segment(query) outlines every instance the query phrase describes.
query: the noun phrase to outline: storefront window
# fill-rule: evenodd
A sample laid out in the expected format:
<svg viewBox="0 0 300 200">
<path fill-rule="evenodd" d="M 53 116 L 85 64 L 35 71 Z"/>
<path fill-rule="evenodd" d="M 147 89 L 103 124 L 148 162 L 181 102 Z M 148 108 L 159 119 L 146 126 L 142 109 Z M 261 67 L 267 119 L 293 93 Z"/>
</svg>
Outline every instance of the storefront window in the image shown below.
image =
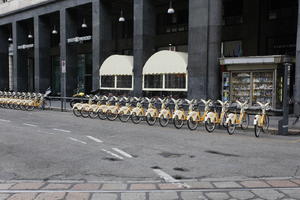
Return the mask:
<svg viewBox="0 0 300 200">
<path fill-rule="evenodd" d="M 132 76 L 128 75 L 124 76 L 117 76 L 117 88 L 132 88 Z"/>
<path fill-rule="evenodd" d="M 182 89 L 186 88 L 186 75 L 184 74 L 169 74 L 165 75 L 165 88 L 178 88 Z"/>
<path fill-rule="evenodd" d="M 163 86 L 163 75 L 145 75 L 145 78 L 144 83 L 145 83 L 144 87 L 147 88 L 162 88 Z"/>
<path fill-rule="evenodd" d="M 115 81 L 114 77 L 115 79 L 115 76 L 101 76 L 101 87 L 108 88 L 114 88 L 115 82 L 113 81 Z"/>
</svg>

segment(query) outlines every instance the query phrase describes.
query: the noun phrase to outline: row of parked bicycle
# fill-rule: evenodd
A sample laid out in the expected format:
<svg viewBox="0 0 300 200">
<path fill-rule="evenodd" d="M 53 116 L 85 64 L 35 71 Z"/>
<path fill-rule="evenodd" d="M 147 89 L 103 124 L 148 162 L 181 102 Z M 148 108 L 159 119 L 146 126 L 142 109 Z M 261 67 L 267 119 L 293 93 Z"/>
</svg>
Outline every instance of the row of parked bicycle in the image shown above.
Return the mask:
<svg viewBox="0 0 300 200">
<path fill-rule="evenodd" d="M 45 104 L 45 94 L 38 93 L 12 92 L 0 91 L 0 107 L 3 108 L 21 110 L 27 111 L 31 111 L 35 109 L 36 108 L 44 108 Z"/>
<path fill-rule="evenodd" d="M 247 102 L 243 102 L 236 101 L 235 105 L 230 106 L 228 102 L 223 102 L 219 100 L 215 102 L 211 100 L 182 99 L 166 98 L 142 98 L 134 97 L 96 96 L 86 96 L 90 100 L 86 103 L 75 103 L 72 109 L 75 116 L 87 118 L 99 118 L 103 120 L 107 119 L 113 121 L 119 118 L 121 122 L 126 122 L 130 120 L 134 123 L 137 124 L 144 120 L 152 127 L 158 121 L 162 127 L 166 127 L 169 123 L 173 123 L 176 128 L 178 129 L 182 128 L 185 122 L 190 130 L 196 130 L 199 124 L 203 123 L 207 132 L 213 132 L 217 125 L 225 127 L 230 135 L 234 134 L 237 127 L 239 127 L 244 130 L 248 128 L 250 119 L 246 110 L 248 106 Z M 255 116 L 253 124 L 254 124 L 255 137 L 259 137 L 260 133 L 268 130 L 269 124 L 269 118 L 266 111 L 269 107 L 269 103 L 264 104 L 257 102 L 261 109 L 261 113 Z M 203 103 L 204 110 L 200 111 L 199 106 L 200 102 Z M 188 109 L 185 109 L 185 105 L 187 105 Z"/>
</svg>

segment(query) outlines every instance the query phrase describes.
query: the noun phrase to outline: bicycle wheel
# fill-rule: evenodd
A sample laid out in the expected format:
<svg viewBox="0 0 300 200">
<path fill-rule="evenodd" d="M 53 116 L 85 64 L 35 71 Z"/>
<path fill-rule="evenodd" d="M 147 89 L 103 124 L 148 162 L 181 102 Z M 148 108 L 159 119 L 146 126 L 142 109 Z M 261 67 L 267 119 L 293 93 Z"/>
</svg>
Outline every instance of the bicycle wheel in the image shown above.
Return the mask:
<svg viewBox="0 0 300 200">
<path fill-rule="evenodd" d="M 169 123 L 169 118 L 166 118 L 163 116 L 159 118 L 159 123 L 162 127 L 166 127 Z"/>
<path fill-rule="evenodd" d="M 26 106 L 26 110 L 29 111 L 33 111 L 35 107 L 31 105 L 27 105 L 29 106 Z"/>
<path fill-rule="evenodd" d="M 105 120 L 107 117 L 105 112 L 101 109 L 98 111 L 98 116 L 101 120 Z"/>
<path fill-rule="evenodd" d="M 89 113 L 89 117 L 92 119 L 94 119 L 98 117 L 98 113 L 93 111 L 90 111 Z"/>
<path fill-rule="evenodd" d="M 263 126 L 262 125 L 262 130 L 263 132 L 267 132 L 269 127 L 269 117 L 270 116 L 266 115 L 265 116 L 264 122 L 265 122 Z"/>
<path fill-rule="evenodd" d="M 234 134 L 235 132 L 236 127 L 235 124 L 233 124 L 230 120 L 227 125 L 227 131 L 229 134 L 230 135 Z"/>
<path fill-rule="evenodd" d="M 77 117 L 80 117 L 81 115 L 80 110 L 79 112 L 78 108 L 74 108 L 73 110 L 73 114 Z"/>
<path fill-rule="evenodd" d="M 214 131 L 216 126 L 216 124 L 210 121 L 212 120 L 208 119 L 209 120 L 205 121 L 205 129 L 210 133 Z"/>
<path fill-rule="evenodd" d="M 89 111 L 88 111 L 84 109 L 82 109 L 81 111 L 80 109 L 81 116 L 84 118 L 88 118 L 89 116 Z"/>
<path fill-rule="evenodd" d="M 198 122 L 193 120 L 191 117 L 187 122 L 187 125 L 189 129 L 193 131 L 194 130 L 196 130 L 198 126 Z"/>
<path fill-rule="evenodd" d="M 117 119 L 118 115 L 119 114 L 114 113 L 109 110 L 106 114 L 107 114 L 107 119 L 111 121 L 115 121 Z"/>
<path fill-rule="evenodd" d="M 227 118 L 227 114 L 225 112 L 225 115 L 223 117 L 223 122 L 222 126 L 225 128 L 227 128 L 226 120 Z"/>
<path fill-rule="evenodd" d="M 151 126 L 155 125 L 155 124 L 157 120 L 157 118 L 156 117 L 152 117 L 151 114 L 148 114 L 146 117 L 146 122 L 147 122 L 149 126 Z"/>
<path fill-rule="evenodd" d="M 242 130 L 246 130 L 247 129 L 249 125 L 249 120 L 250 122 L 249 117 L 249 116 L 246 112 L 245 115 L 241 124 L 241 128 Z"/>
<path fill-rule="evenodd" d="M 174 119 L 174 122 L 173 120 L 175 128 L 180 129 L 183 127 L 184 121 L 178 118 L 178 117 L 177 115 Z"/>
<path fill-rule="evenodd" d="M 133 113 L 131 117 L 131 119 L 134 124 L 138 124 L 142 121 L 142 117 L 137 115 L 136 113 Z"/>
<path fill-rule="evenodd" d="M 259 137 L 262 130 L 262 127 L 260 127 L 257 125 L 255 125 L 254 128 L 255 136 L 258 137 Z"/>
<path fill-rule="evenodd" d="M 130 115 L 126 114 L 125 114 L 122 112 L 120 112 L 118 116 L 120 121 L 123 122 L 128 122 L 129 118 L 130 120 Z"/>
</svg>

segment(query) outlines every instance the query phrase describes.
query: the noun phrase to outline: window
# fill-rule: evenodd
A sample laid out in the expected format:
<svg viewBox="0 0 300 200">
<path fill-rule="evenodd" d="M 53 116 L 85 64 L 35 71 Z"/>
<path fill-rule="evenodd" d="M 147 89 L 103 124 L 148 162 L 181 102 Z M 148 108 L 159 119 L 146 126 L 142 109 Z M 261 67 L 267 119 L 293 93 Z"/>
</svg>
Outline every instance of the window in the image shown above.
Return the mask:
<svg viewBox="0 0 300 200">
<path fill-rule="evenodd" d="M 188 11 L 186 10 L 180 10 L 171 15 L 166 13 L 162 13 L 157 15 L 157 21 L 156 25 L 157 29 L 157 34 L 173 33 L 180 32 L 184 32 L 188 31 Z"/>
<path fill-rule="evenodd" d="M 243 23 L 243 1 L 241 0 L 224 0 L 223 5 L 224 3 L 224 21 L 225 25 L 234 25 Z"/>
<path fill-rule="evenodd" d="M 268 19 L 271 20 L 281 19 L 288 18 L 297 18 L 298 6 L 297 7 L 298 0 L 290 0 L 286 1 L 280 0 L 269 0 L 269 8 Z"/>
<path fill-rule="evenodd" d="M 145 85 L 143 86 L 146 88 L 163 88 L 163 75 L 145 75 L 144 78 L 145 79 L 144 82 Z"/>
<path fill-rule="evenodd" d="M 165 88 L 175 89 L 176 88 L 182 89 L 186 88 L 186 75 L 184 74 L 168 74 L 166 75 L 165 76 Z"/>
<path fill-rule="evenodd" d="M 115 76 L 101 76 L 101 87 L 114 88 L 115 84 Z"/>
<path fill-rule="evenodd" d="M 239 57 L 243 55 L 242 46 L 242 41 L 238 40 L 236 41 L 227 41 L 223 42 L 223 53 L 225 57 Z"/>
<path fill-rule="evenodd" d="M 117 88 L 132 88 L 132 76 L 128 75 L 124 76 L 117 76 Z"/>
</svg>

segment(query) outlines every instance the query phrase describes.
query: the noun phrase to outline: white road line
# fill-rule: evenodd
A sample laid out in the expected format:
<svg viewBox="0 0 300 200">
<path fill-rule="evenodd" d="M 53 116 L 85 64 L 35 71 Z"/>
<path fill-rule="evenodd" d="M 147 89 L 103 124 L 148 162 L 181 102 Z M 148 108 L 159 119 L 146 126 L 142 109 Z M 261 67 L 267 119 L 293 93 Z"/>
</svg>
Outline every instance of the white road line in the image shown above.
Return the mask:
<svg viewBox="0 0 300 200">
<path fill-rule="evenodd" d="M 53 130 L 67 133 L 70 133 L 72 131 L 61 129 L 53 128 Z"/>
<path fill-rule="evenodd" d="M 99 139 L 92 136 L 85 136 L 88 138 L 98 143 L 103 143 L 103 141 Z"/>
<path fill-rule="evenodd" d="M 190 186 L 185 183 L 180 183 L 180 181 L 175 179 L 170 175 L 163 171 L 159 169 L 153 169 L 153 170 L 158 176 L 164 180 L 166 181 L 164 182 L 180 185 L 178 186 L 182 186 L 186 188 L 190 188 Z"/>
<path fill-rule="evenodd" d="M 27 123 L 24 123 L 22 124 L 28 126 L 33 127 L 37 127 L 37 125 Z"/>
<path fill-rule="evenodd" d="M 129 158 L 133 158 L 134 157 L 124 151 L 120 149 L 116 148 L 112 148 L 113 150 L 119 153 L 124 156 Z"/>
<path fill-rule="evenodd" d="M 69 137 L 70 140 L 84 144 L 88 144 L 86 142 L 79 140 L 75 138 Z"/>
<path fill-rule="evenodd" d="M 1 122 L 12 122 L 10 120 L 0 119 Z"/>
<path fill-rule="evenodd" d="M 51 135 L 54 135 L 56 133 L 49 132 L 38 130 L 39 133 L 43 133 Z"/>
<path fill-rule="evenodd" d="M 123 160 L 124 158 L 110 151 L 103 149 L 101 150 L 119 159 Z"/>
</svg>

